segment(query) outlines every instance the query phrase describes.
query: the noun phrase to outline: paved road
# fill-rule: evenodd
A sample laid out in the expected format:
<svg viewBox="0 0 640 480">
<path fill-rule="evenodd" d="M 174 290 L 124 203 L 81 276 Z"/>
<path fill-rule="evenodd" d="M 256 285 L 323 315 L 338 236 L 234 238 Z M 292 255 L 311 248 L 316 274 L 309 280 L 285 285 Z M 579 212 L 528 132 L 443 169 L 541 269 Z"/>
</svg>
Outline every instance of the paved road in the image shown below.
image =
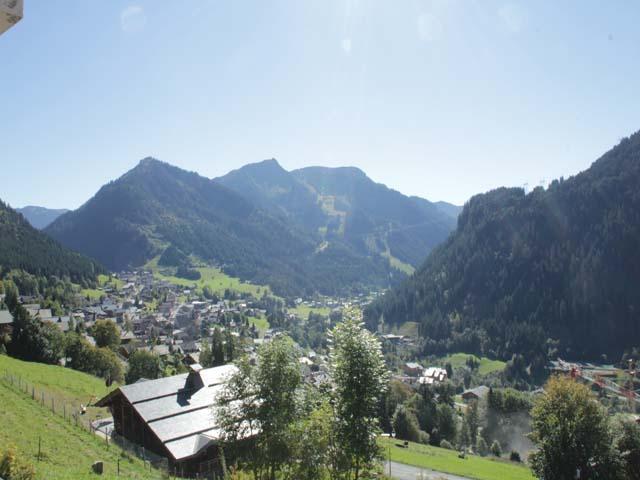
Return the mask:
<svg viewBox="0 0 640 480">
<path fill-rule="evenodd" d="M 391 462 L 391 469 L 392 477 L 398 480 L 470 480 L 466 478 L 454 475 L 416 467 L 394 462 Z M 385 473 L 389 473 L 389 464 L 387 460 L 385 463 Z"/>
</svg>

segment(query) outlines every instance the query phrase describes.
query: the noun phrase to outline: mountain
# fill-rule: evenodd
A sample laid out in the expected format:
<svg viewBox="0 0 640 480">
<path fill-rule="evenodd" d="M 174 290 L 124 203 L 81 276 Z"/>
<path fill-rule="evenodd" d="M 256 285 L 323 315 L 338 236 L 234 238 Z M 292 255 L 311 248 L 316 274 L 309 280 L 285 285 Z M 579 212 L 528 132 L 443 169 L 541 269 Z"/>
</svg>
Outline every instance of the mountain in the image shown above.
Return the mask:
<svg viewBox="0 0 640 480">
<path fill-rule="evenodd" d="M 422 262 L 431 249 L 446 239 L 450 232 L 455 228 L 456 218 L 429 201 L 415 197 L 408 197 L 381 184 L 375 183 L 360 170 L 352 167 L 338 168 L 310 167 L 288 172 L 273 159 L 243 167 L 215 180 L 278 216 L 295 224 L 321 242 L 344 245 L 363 255 L 377 256 L 390 260 L 393 266 L 405 271 L 411 271 Z"/>
<path fill-rule="evenodd" d="M 452 218 L 457 219 L 462 210 L 463 207 L 456 205 L 451 204 L 447 202 L 441 201 L 437 201 L 439 202 L 435 202 L 435 206 L 442 212 Z"/>
<path fill-rule="evenodd" d="M 24 216 L 27 221 L 34 227 L 38 229 L 43 229 L 45 228 L 61 215 L 69 211 L 66 209 L 52 209 L 36 206 L 25 206 L 25 207 L 15 209 Z"/>
<path fill-rule="evenodd" d="M 97 274 L 102 272 L 103 268 L 88 258 L 64 248 L 58 243 L 30 225 L 21 214 L 0 201 L 0 271 L 10 269 L 20 269 L 36 275 L 64 277 L 68 277 L 71 281 L 81 284 L 94 282 Z"/>
<path fill-rule="evenodd" d="M 425 352 L 461 351 L 482 353 L 508 359 L 515 353 L 542 362 L 558 354 L 573 358 L 599 358 L 604 354 L 617 361 L 622 352 L 640 344 L 640 294 L 640 132 L 625 139 L 595 162 L 589 169 L 567 180 L 555 180 L 547 190 L 538 188 L 527 194 L 520 188 L 502 188 L 471 198 L 460 215 L 456 232 L 431 254 L 415 275 L 371 306 L 366 313 L 367 323 L 374 328 L 382 319 L 387 325 L 419 320 L 421 334 L 425 339 Z"/>
<path fill-rule="evenodd" d="M 120 178 L 102 187 L 95 196 L 77 210 L 61 216 L 46 229 L 47 233 L 65 245 L 98 259 L 113 270 L 140 266 L 160 254 L 165 260 L 192 257 L 220 265 L 229 274 L 261 284 L 269 284 L 277 293 L 288 296 L 319 292 L 331 294 L 344 293 L 364 285 L 388 286 L 388 261 L 362 255 L 347 245 L 320 243 L 284 218 L 257 207 L 255 203 L 217 182 L 148 157 Z M 167 255 L 161 255 L 169 248 Z"/>
</svg>

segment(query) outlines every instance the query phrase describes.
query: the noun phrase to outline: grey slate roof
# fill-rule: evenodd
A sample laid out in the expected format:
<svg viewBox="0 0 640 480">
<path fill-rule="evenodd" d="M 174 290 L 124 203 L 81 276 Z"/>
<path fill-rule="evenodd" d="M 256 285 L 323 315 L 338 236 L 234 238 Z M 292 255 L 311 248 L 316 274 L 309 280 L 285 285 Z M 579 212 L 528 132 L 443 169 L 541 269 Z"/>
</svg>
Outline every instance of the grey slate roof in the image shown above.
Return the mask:
<svg viewBox="0 0 640 480">
<path fill-rule="evenodd" d="M 122 386 L 117 390 L 129 401 L 140 416 L 162 443 L 175 460 L 185 459 L 194 455 L 211 443 L 219 439 L 220 434 L 213 407 L 216 397 L 230 376 L 238 370 L 234 365 L 226 365 L 184 374 Z M 193 388 L 187 381 L 190 375 L 200 377 L 203 385 L 200 389 Z M 107 406 L 115 392 L 113 392 L 95 404 L 99 406 Z"/>
<path fill-rule="evenodd" d="M 463 392 L 463 396 L 471 394 L 477 397 L 478 398 L 482 398 L 487 395 L 490 389 L 490 388 L 484 385 L 483 385 L 467 390 Z"/>
<path fill-rule="evenodd" d="M 13 323 L 13 318 L 10 312 L 6 310 L 0 310 L 0 325 L 11 324 Z"/>
</svg>

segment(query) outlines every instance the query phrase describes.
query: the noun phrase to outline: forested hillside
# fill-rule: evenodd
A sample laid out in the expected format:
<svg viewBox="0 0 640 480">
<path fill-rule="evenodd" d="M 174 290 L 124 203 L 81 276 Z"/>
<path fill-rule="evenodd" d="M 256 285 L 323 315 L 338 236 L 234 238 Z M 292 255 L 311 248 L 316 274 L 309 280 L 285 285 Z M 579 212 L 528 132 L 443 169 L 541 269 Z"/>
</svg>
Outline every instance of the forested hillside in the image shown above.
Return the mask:
<svg viewBox="0 0 640 480">
<path fill-rule="evenodd" d="M 368 309 L 366 318 L 370 325 L 419 321 L 426 352 L 456 350 L 486 354 L 506 359 L 517 353 L 542 362 L 549 356 L 561 355 L 576 358 L 599 358 L 604 354 L 617 361 L 624 350 L 640 344 L 640 138 L 640 133 L 636 133 L 605 154 L 586 171 L 567 180 L 555 180 L 547 190 L 538 188 L 526 195 L 521 188 L 503 188 L 471 198 L 458 219 L 458 230 L 441 246 L 436 249 L 415 275 Z"/>
<path fill-rule="evenodd" d="M 365 256 L 342 244 L 321 245 L 303 231 L 279 216 L 270 214 L 235 192 L 211 180 L 148 157 L 117 180 L 106 185 L 82 207 L 57 219 L 46 231 L 62 243 L 100 260 L 108 267 L 115 270 L 140 266 L 172 246 L 172 256 L 193 257 L 219 265 L 229 274 L 261 284 L 269 284 L 276 293 L 284 295 L 310 294 L 317 291 L 330 294 L 345 293 L 363 286 L 388 286 L 388 262 L 384 259 Z"/>
<path fill-rule="evenodd" d="M 85 284 L 90 284 L 95 282 L 97 274 L 102 272 L 103 268 L 95 262 L 62 246 L 51 238 L 32 227 L 22 215 L 0 201 L 0 272 L 4 272 L 14 269 L 22 270 L 35 275 L 47 277 L 54 276 L 61 278 L 67 278 L 76 283 Z"/>
<path fill-rule="evenodd" d="M 330 245 L 341 244 L 363 255 L 382 256 L 391 260 L 395 267 L 406 270 L 419 266 L 433 247 L 445 240 L 456 224 L 455 206 L 444 204 L 444 210 L 435 204 L 417 197 L 408 197 L 381 184 L 375 183 L 360 170 L 352 167 L 338 168 L 310 167 L 288 172 L 273 159 L 243 167 L 215 180 L 271 212 L 295 224 L 318 240 Z"/>
</svg>

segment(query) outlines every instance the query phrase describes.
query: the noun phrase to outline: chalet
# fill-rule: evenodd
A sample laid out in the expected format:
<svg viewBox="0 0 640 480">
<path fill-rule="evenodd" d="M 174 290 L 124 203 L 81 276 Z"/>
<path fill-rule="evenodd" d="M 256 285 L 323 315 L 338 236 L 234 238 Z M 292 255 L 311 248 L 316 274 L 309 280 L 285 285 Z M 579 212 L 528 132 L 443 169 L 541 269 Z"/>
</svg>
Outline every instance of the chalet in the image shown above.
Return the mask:
<svg viewBox="0 0 640 480">
<path fill-rule="evenodd" d="M 217 469 L 218 449 L 217 445 L 220 439 L 220 432 L 214 408 L 215 399 L 227 381 L 238 370 L 232 365 L 203 369 L 199 364 L 191 365 L 189 373 L 136 383 L 118 388 L 96 403 L 97 407 L 108 407 L 112 413 L 116 432 L 130 441 L 168 459 L 170 471 L 183 476 L 196 477 L 206 477 Z"/>
<path fill-rule="evenodd" d="M 0 335 L 9 334 L 11 333 L 13 324 L 13 316 L 9 311 L 5 310 L 0 310 Z"/>
<path fill-rule="evenodd" d="M 419 379 L 420 384 L 430 385 L 434 385 L 443 382 L 447 380 L 448 376 L 446 369 L 441 368 L 437 367 L 430 367 L 425 369 Z"/>
<path fill-rule="evenodd" d="M 422 373 L 424 369 L 420 364 L 413 362 L 407 362 L 403 367 L 405 374 L 411 377 L 419 377 Z"/>
<path fill-rule="evenodd" d="M 47 323 L 56 325 L 61 331 L 67 333 L 70 329 L 71 324 L 72 326 L 72 321 L 71 317 L 67 316 L 50 316 L 48 317 L 41 317 L 40 320 Z"/>
<path fill-rule="evenodd" d="M 480 400 L 486 397 L 490 391 L 490 387 L 482 385 L 475 388 L 467 390 L 462 393 L 463 400 L 467 402 L 475 400 Z"/>
</svg>

